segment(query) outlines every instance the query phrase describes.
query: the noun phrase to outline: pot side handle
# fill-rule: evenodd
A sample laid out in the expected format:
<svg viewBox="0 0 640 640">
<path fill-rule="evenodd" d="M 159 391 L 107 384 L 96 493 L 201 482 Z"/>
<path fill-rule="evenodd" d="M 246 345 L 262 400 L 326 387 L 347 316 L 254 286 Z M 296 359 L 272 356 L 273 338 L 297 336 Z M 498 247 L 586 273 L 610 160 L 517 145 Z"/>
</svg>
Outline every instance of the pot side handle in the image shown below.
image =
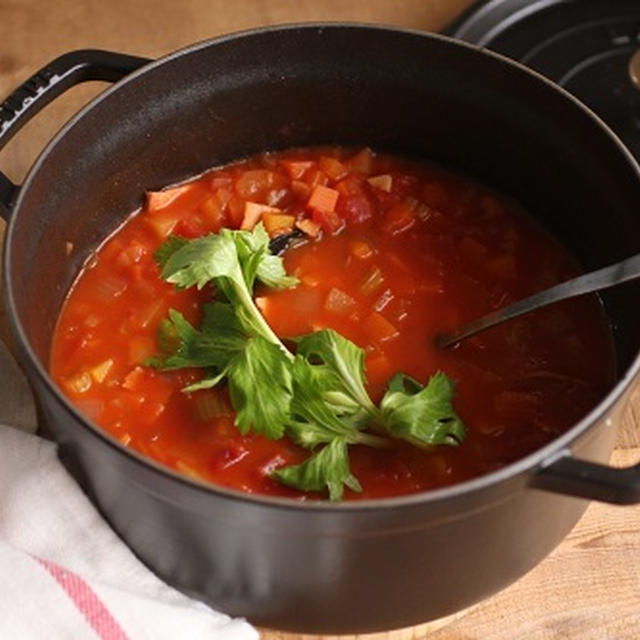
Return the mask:
<svg viewBox="0 0 640 640">
<path fill-rule="evenodd" d="M 640 464 L 625 468 L 617 468 L 578 459 L 571 454 L 569 450 L 562 450 L 555 456 L 543 464 L 534 477 L 530 486 L 535 488 L 576 497 L 617 504 L 635 504 L 640 503 Z"/>
<path fill-rule="evenodd" d="M 85 81 L 101 81 L 114 82 L 151 61 L 144 58 L 99 50 L 76 50 L 60 56 L 38 71 L 20 86 L 0 104 L 0 151 L 20 129 L 25 124 L 44 107 L 68 89 Z M 0 217 L 7 220 L 19 189 L 0 171 Z"/>
</svg>

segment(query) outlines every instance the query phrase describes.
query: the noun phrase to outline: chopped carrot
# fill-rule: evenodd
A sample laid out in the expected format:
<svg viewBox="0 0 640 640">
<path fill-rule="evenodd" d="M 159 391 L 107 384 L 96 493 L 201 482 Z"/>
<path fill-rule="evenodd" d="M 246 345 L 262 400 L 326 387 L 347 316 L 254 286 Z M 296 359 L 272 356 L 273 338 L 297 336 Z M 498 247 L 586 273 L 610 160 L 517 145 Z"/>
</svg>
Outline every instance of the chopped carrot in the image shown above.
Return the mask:
<svg viewBox="0 0 640 640">
<path fill-rule="evenodd" d="M 366 334 L 375 341 L 382 342 L 389 340 L 398 336 L 399 332 L 397 328 L 383 316 L 379 313 L 374 311 L 365 319 L 362 326 Z"/>
<path fill-rule="evenodd" d="M 247 201 L 244 207 L 244 216 L 240 228 L 244 230 L 252 230 L 265 213 L 282 214 L 282 210 L 253 202 Z"/>
<path fill-rule="evenodd" d="M 327 212 L 333 212 L 339 197 L 339 192 L 334 189 L 329 188 L 322 185 L 316 185 L 313 189 L 307 203 L 307 207 Z"/>
<path fill-rule="evenodd" d="M 270 237 L 272 237 L 280 233 L 285 233 L 292 230 L 295 222 L 295 217 L 292 215 L 287 215 L 279 213 L 275 213 L 270 211 L 265 211 L 262 216 L 262 220 L 265 228 Z"/>
<path fill-rule="evenodd" d="M 146 193 L 147 199 L 147 207 L 148 211 L 157 211 L 166 207 L 173 203 L 177 198 L 193 189 L 193 184 L 188 184 L 161 191 L 150 191 Z"/>
<path fill-rule="evenodd" d="M 384 174 L 373 177 L 367 179 L 367 181 L 370 185 L 379 189 L 386 192 L 390 192 L 392 188 L 392 176 L 388 174 Z"/>
<path fill-rule="evenodd" d="M 317 237 L 321 230 L 321 226 L 315 222 L 309 219 L 303 219 L 296 222 L 295 226 L 307 235 L 313 238 Z"/>
</svg>

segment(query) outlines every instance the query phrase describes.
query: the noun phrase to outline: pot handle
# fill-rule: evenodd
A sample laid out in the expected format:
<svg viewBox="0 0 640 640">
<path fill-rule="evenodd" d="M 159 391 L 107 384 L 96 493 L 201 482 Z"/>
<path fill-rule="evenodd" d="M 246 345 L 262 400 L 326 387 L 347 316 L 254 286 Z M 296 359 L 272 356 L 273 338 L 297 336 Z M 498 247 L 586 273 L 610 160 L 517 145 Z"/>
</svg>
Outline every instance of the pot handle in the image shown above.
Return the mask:
<svg viewBox="0 0 640 640">
<path fill-rule="evenodd" d="M 534 477 L 531 486 L 539 489 L 587 499 L 617 504 L 635 504 L 640 503 L 640 464 L 625 468 L 617 468 L 578 459 L 571 454 L 569 450 L 562 450 L 555 456 L 543 464 Z"/>
<path fill-rule="evenodd" d="M 100 50 L 78 50 L 62 55 L 41 69 L 15 90 L 0 106 L 0 151 L 21 127 L 50 102 L 70 88 L 83 82 L 93 80 L 114 82 L 149 62 L 149 59 Z M 0 171 L 0 217 L 7 220 L 19 189 L 18 185 L 14 184 Z"/>
</svg>

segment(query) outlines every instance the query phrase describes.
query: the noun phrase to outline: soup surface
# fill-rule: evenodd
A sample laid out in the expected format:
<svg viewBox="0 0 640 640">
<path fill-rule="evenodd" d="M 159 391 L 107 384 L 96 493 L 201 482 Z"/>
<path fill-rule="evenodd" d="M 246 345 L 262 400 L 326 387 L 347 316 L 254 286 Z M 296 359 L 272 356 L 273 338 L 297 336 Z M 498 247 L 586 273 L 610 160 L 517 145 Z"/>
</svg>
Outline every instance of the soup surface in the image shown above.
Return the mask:
<svg viewBox="0 0 640 640">
<path fill-rule="evenodd" d="M 299 238 L 284 252 L 285 271 L 298 277 L 299 285 L 283 291 L 257 287 L 255 303 L 277 335 L 288 338 L 330 327 L 365 350 L 366 389 L 376 403 L 383 396 L 389 378 L 400 371 L 424 383 L 438 370 L 455 382 L 453 406 L 466 426 L 466 436 L 458 446 L 417 447 L 398 439 L 383 449 L 358 445 L 349 447 L 349 464 L 363 491 L 344 490 L 345 499 L 376 498 L 411 493 L 448 485 L 495 470 L 541 447 L 583 417 L 612 382 L 613 366 L 608 330 L 596 298 L 586 297 L 524 316 L 444 351 L 433 346 L 434 335 L 578 273 L 573 258 L 511 202 L 470 181 L 427 164 L 364 150 L 321 148 L 267 154 L 211 171 L 184 186 L 148 194 L 146 204 L 96 251 L 73 286 L 60 315 L 53 341 L 50 369 L 57 384 L 81 412 L 127 446 L 192 477 L 244 491 L 305 499 L 323 497 L 323 493 L 298 491 L 276 481 L 271 474 L 276 469 L 305 461 L 311 453 L 285 437 L 277 440 L 238 431 L 225 386 L 185 393 L 182 389 L 203 376 L 197 368 L 161 372 L 145 364 L 159 351 L 158 328 L 171 308 L 181 312 L 191 323 L 198 324 L 203 304 L 212 298 L 212 288 L 179 290 L 162 279 L 152 253 L 172 234 L 191 239 L 227 228 L 250 227 L 260 221 L 272 237 L 298 228 Z"/>
</svg>

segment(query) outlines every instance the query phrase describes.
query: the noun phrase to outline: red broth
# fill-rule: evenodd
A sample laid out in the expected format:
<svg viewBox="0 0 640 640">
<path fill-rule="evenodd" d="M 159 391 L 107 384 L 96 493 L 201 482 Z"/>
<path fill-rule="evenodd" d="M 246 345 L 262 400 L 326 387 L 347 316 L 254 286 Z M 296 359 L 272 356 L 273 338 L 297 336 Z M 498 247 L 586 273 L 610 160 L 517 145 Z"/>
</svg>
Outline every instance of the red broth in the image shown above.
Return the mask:
<svg viewBox="0 0 640 640">
<path fill-rule="evenodd" d="M 161 280 L 151 254 L 170 233 L 191 237 L 243 224 L 247 200 L 279 211 L 256 210 L 272 235 L 298 225 L 307 237 L 284 254 L 287 271 L 298 275 L 301 285 L 289 291 L 258 290 L 257 304 L 277 334 L 287 338 L 329 326 L 365 349 L 368 390 L 377 401 L 388 379 L 399 370 L 424 382 L 438 369 L 456 381 L 455 409 L 467 425 L 467 435 L 460 447 L 439 446 L 427 451 L 402 443 L 389 450 L 350 447 L 351 469 L 362 485 L 363 493 L 345 492 L 345 499 L 377 498 L 417 492 L 448 485 L 495 470 L 543 446 L 584 416 L 609 387 L 614 376 L 609 332 L 597 299 L 593 296 L 554 306 L 510 322 L 444 351 L 433 346 L 434 335 L 578 273 L 574 259 L 513 203 L 470 181 L 427 164 L 370 152 L 325 148 L 267 154 L 211 171 L 187 185 L 148 196 L 146 205 L 96 251 L 75 283 L 63 307 L 54 335 L 50 367 L 54 379 L 73 404 L 87 417 L 127 446 L 191 477 L 248 492 L 300 498 L 321 497 L 283 487 L 268 476 L 272 469 L 301 462 L 310 454 L 285 438 L 277 441 L 238 433 L 225 389 L 181 393 L 181 388 L 198 378 L 198 371 L 157 372 L 142 363 L 158 351 L 155 332 L 170 308 L 180 310 L 191 322 L 198 322 L 200 305 L 210 298 L 207 289 L 178 291 Z"/>
</svg>

